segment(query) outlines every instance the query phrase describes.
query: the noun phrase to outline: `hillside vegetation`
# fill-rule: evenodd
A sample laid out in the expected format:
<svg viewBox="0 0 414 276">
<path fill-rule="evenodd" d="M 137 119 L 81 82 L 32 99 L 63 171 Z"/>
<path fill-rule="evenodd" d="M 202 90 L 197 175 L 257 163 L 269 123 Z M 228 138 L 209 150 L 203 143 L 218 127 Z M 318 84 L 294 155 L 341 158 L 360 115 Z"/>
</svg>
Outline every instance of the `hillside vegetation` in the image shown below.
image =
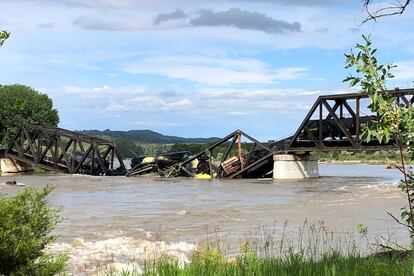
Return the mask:
<svg viewBox="0 0 414 276">
<path fill-rule="evenodd" d="M 206 138 L 186 138 L 175 136 L 169 136 L 158 133 L 151 130 L 140 130 L 118 131 L 112 131 L 108 129 L 103 131 L 95 130 L 83 130 L 82 132 L 86 134 L 98 136 L 102 136 L 110 138 L 122 138 L 130 140 L 134 142 L 145 144 L 174 144 L 179 143 L 190 144 L 211 143 L 215 142 L 221 138 L 216 137 Z"/>
</svg>

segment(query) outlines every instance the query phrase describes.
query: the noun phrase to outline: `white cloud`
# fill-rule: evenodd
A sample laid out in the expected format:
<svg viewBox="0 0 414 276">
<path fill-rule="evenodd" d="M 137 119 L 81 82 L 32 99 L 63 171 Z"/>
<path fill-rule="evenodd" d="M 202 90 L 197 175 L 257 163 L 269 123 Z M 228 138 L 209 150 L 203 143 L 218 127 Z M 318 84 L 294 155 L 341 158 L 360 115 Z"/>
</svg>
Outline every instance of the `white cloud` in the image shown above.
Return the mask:
<svg viewBox="0 0 414 276">
<path fill-rule="evenodd" d="M 65 102 L 67 106 L 73 102 L 79 108 L 97 113 L 105 113 L 117 115 L 121 114 L 142 113 L 146 115 L 164 112 L 173 116 L 180 114 L 195 114 L 204 115 L 221 113 L 233 116 L 242 116 L 269 112 L 278 113 L 295 112 L 295 110 L 307 111 L 319 95 L 328 94 L 344 93 L 345 91 L 336 90 L 332 91 L 310 90 L 289 88 L 285 89 L 240 89 L 218 88 L 201 89 L 185 93 L 170 93 L 169 97 L 165 96 L 166 91 L 155 91 L 148 87 L 134 86 L 127 87 L 123 86 L 118 87 L 103 85 L 94 87 L 65 86 L 60 89 L 40 89 L 57 100 Z"/>
<path fill-rule="evenodd" d="M 221 111 L 233 116 L 238 115 L 268 113 L 290 113 L 299 111 L 306 112 L 310 108 L 319 95 L 347 93 L 346 91 L 338 90 L 325 91 L 321 90 L 311 90 L 287 88 L 285 89 L 202 89 L 199 93 L 193 100 L 193 105 L 199 110 L 212 110 Z"/>
<path fill-rule="evenodd" d="M 402 61 L 394 63 L 398 66 L 394 70 L 395 79 L 397 80 L 410 79 L 414 81 L 414 61 Z"/>
<path fill-rule="evenodd" d="M 271 83 L 276 81 L 297 79 L 303 76 L 308 69 L 303 67 L 273 69 L 271 66 L 258 60 L 245 58 L 239 59 L 235 59 L 223 57 L 201 56 L 168 56 L 166 57 L 159 57 L 145 58 L 133 63 L 125 64 L 124 69 L 126 72 L 138 74 L 154 74 L 168 77 L 174 79 L 181 79 L 193 82 L 209 85 L 223 85 L 238 84 L 261 83 Z"/>
<path fill-rule="evenodd" d="M 190 108 L 192 104 L 190 100 L 186 98 L 174 100 L 167 101 L 162 98 L 164 97 L 156 96 L 142 96 L 136 97 L 128 101 L 128 106 L 129 110 L 154 111 L 152 112 L 163 111 L 173 111 L 177 109 L 186 108 Z"/>
<path fill-rule="evenodd" d="M 72 85 L 62 86 L 62 91 L 64 94 L 75 95 L 81 98 L 91 98 L 95 99 L 102 98 L 115 98 L 120 96 L 125 97 L 129 97 L 138 95 L 143 94 L 147 92 L 147 88 L 142 86 L 124 86 L 114 87 L 107 85 L 98 86 L 92 87 L 87 87 Z M 54 91 L 55 94 L 60 92 Z"/>
<path fill-rule="evenodd" d="M 102 19 L 97 17 L 83 16 L 74 19 L 73 24 L 74 25 L 86 30 L 103 31 L 121 31 L 130 32 L 141 31 L 164 30 L 180 28 L 188 26 L 188 24 L 184 22 L 180 22 L 174 21 L 168 22 L 161 24 L 152 24 L 154 23 L 144 19 L 139 20 L 135 19 L 131 20 L 119 19 L 110 20 L 106 19 Z"/>
<path fill-rule="evenodd" d="M 133 120 L 128 122 L 128 124 L 132 127 L 150 127 L 148 128 L 155 127 L 163 126 L 170 127 L 176 127 L 183 126 L 183 124 L 182 123 L 178 123 L 165 121 L 158 121 L 150 120 L 146 121 Z"/>
</svg>

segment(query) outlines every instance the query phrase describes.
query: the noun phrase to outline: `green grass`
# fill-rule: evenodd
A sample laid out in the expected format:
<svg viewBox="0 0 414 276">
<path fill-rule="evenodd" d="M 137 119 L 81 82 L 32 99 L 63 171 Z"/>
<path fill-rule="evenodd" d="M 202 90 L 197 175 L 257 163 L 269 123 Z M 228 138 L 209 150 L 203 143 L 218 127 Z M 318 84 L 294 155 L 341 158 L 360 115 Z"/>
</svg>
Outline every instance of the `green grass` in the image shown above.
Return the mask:
<svg viewBox="0 0 414 276">
<path fill-rule="evenodd" d="M 364 151 L 343 151 L 337 152 L 339 151 L 329 152 L 314 152 L 318 157 L 320 161 L 340 161 L 338 162 L 345 161 L 353 162 L 370 163 L 379 164 L 400 163 L 400 156 L 398 151 L 394 150 L 382 150 L 380 151 L 366 150 Z M 408 159 L 407 161 L 410 162 L 414 159 L 410 156 L 406 155 Z"/>
<path fill-rule="evenodd" d="M 34 168 L 34 172 L 37 174 L 46 173 L 47 171 L 42 168 L 35 166 Z"/>
<path fill-rule="evenodd" d="M 236 258 L 226 259 L 218 251 L 207 249 L 203 249 L 194 255 L 191 263 L 181 267 L 177 261 L 167 259 L 154 261 L 153 263 L 147 263 L 144 268 L 143 275 L 160 276 L 189 275 L 187 276 L 210 275 L 320 275 L 332 276 L 341 275 L 365 275 L 369 276 L 382 275 L 413 275 L 414 271 L 414 259 L 410 256 L 403 259 L 396 257 L 381 257 L 374 255 L 368 257 L 354 256 L 343 256 L 337 253 L 333 253 L 323 256 L 317 260 L 309 259 L 305 259 L 302 254 L 295 253 L 291 253 L 283 258 L 261 258 L 251 252 L 244 252 L 239 254 Z M 138 275 L 138 272 L 130 271 L 123 271 L 117 274 L 112 272 L 107 275 L 114 275 L 127 276 Z"/>
<path fill-rule="evenodd" d="M 336 257 L 327 257 L 319 261 L 305 261 L 300 259 L 300 257 L 293 257 L 285 261 L 278 259 L 263 259 L 251 258 L 247 260 L 241 260 L 236 264 L 228 263 L 224 262 L 220 263 L 212 263 L 194 262 L 182 269 L 178 267 L 177 263 L 169 262 L 161 262 L 156 265 L 155 269 L 146 270 L 146 275 L 235 275 L 333 275 L 411 275 L 413 267 L 413 262 L 401 263 L 392 260 L 386 261 L 382 261 L 374 258 L 368 259 Z"/>
</svg>

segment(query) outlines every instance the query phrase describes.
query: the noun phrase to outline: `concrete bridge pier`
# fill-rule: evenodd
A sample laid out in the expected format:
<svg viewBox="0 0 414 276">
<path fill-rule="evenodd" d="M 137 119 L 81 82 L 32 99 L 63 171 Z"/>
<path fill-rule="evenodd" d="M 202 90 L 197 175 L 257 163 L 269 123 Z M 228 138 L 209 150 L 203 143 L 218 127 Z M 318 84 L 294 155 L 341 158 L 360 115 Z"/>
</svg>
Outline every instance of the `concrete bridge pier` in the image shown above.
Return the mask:
<svg viewBox="0 0 414 276">
<path fill-rule="evenodd" d="M 315 178 L 319 177 L 319 173 L 318 160 L 316 157 L 309 154 L 275 154 L 273 157 L 274 162 L 273 177 L 275 179 L 300 179 Z"/>
<path fill-rule="evenodd" d="M 34 166 L 15 160 L 11 158 L 0 158 L 0 173 L 16 173 L 28 171 L 32 171 L 34 170 Z"/>
</svg>

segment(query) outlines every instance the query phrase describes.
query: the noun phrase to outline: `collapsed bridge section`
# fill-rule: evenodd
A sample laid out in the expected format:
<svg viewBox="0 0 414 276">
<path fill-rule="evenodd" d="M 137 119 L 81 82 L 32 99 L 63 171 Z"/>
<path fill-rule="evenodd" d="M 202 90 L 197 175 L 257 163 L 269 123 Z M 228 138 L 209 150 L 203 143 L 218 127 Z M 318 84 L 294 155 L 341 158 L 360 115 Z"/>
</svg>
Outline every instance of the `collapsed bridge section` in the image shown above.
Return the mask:
<svg viewBox="0 0 414 276">
<path fill-rule="evenodd" d="M 13 159 L 51 171 L 73 174 L 106 175 L 124 175 L 126 171 L 123 161 L 112 142 L 104 139 L 92 137 L 81 133 L 72 131 L 43 124 L 24 124 L 18 131 L 7 149 L 6 148 L 5 157 Z"/>
<path fill-rule="evenodd" d="M 203 151 L 188 159 L 181 163 L 180 162 L 179 168 L 186 176 L 193 176 L 197 173 L 200 174 L 208 174 L 213 177 L 240 178 L 255 178 L 266 177 L 272 169 L 272 165 L 271 162 L 273 154 L 271 149 L 246 133 L 240 130 L 237 130 L 207 148 Z M 212 161 L 214 152 L 220 145 L 226 145 L 227 148 L 217 164 Z M 242 149 L 242 137 L 252 144 L 252 149 L 247 151 Z M 193 168 L 191 165 L 194 160 L 198 161 L 197 167 Z"/>
</svg>

